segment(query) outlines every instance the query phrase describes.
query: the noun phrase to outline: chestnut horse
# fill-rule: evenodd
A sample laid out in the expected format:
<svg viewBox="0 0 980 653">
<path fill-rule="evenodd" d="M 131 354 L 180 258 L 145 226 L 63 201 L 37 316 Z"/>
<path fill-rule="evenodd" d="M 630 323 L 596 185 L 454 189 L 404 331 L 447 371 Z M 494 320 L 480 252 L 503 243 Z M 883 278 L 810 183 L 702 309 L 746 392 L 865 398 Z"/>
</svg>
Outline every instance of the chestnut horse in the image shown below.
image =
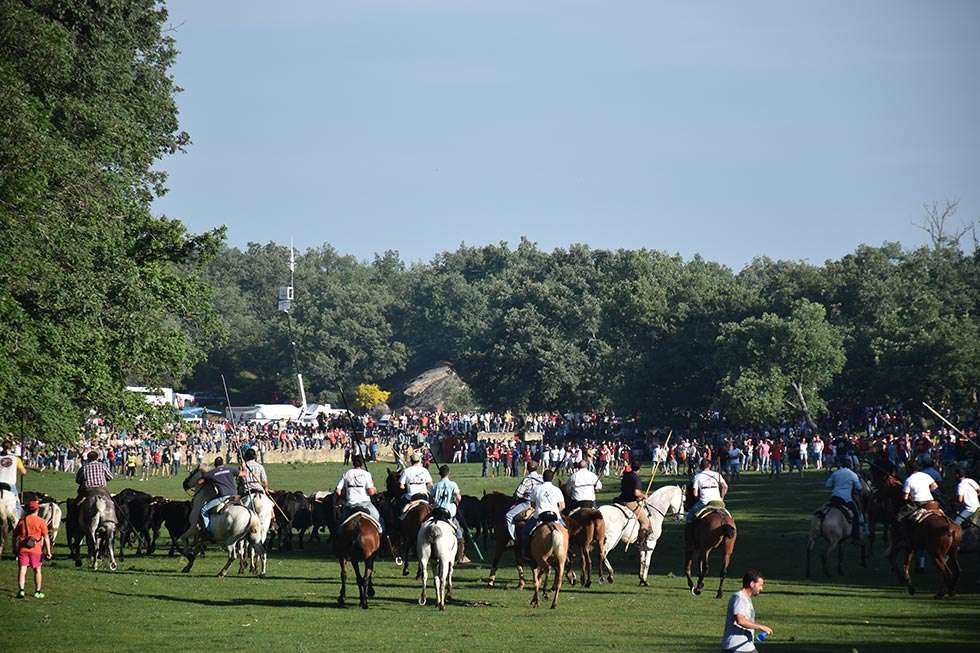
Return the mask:
<svg viewBox="0 0 980 653">
<path fill-rule="evenodd" d="M 389 541 L 394 550 L 392 552 L 396 559 L 401 558 L 402 576 L 408 575 L 410 553 L 417 548 L 416 544 L 421 526 L 428 518 L 433 510 L 429 502 L 416 504 L 403 515 L 393 515 L 390 531 L 392 535 Z M 399 475 L 388 468 L 386 480 L 386 493 L 389 504 L 402 493 L 399 485 Z M 421 579 L 422 575 L 421 564 L 418 569 L 416 579 Z"/>
<path fill-rule="evenodd" d="M 581 579 L 583 587 L 587 588 L 591 587 L 592 560 L 591 556 L 593 544 L 598 544 L 600 570 L 605 563 L 604 551 L 605 547 L 605 522 L 601 512 L 596 508 L 580 508 L 563 514 L 564 519 L 567 525 L 570 540 L 569 545 L 575 547 L 581 558 L 582 574 Z M 567 507 L 571 505 L 571 501 L 563 483 L 560 487 Z M 576 579 L 574 571 L 570 565 L 568 569 L 569 581 L 574 586 Z"/>
<path fill-rule="evenodd" d="M 374 559 L 380 547 L 381 538 L 378 527 L 370 517 L 362 512 L 358 512 L 339 527 L 339 531 L 334 540 L 334 551 L 341 568 L 341 586 L 338 603 L 342 608 L 345 604 L 347 577 L 347 563 L 350 562 L 354 570 L 358 586 L 360 607 L 364 609 L 368 608 L 367 598 L 375 595 L 373 584 L 373 573 Z M 359 565 L 362 561 L 364 565 L 364 573 L 362 574 Z"/>
<path fill-rule="evenodd" d="M 735 522 L 727 512 L 720 510 L 713 510 L 694 522 L 689 536 L 685 536 L 685 570 L 689 589 L 693 595 L 700 595 L 704 586 L 704 579 L 708 571 L 708 558 L 711 551 L 720 547 L 723 554 L 719 586 L 715 598 L 722 598 L 724 584 L 736 540 L 737 532 Z M 690 482 L 687 487 L 685 508 L 689 509 L 696 502 Z M 694 583 L 691 576 L 692 562 L 696 557 L 698 565 L 698 582 Z"/>
<path fill-rule="evenodd" d="M 955 596 L 960 570 L 958 554 L 962 536 L 962 529 L 944 514 L 938 502 L 933 501 L 922 507 L 930 513 L 915 524 L 899 520 L 897 515 L 902 504 L 902 482 L 890 475 L 879 492 L 884 510 L 888 514 L 891 527 L 888 559 L 893 571 L 910 594 L 916 594 L 909 573 L 912 560 L 916 551 L 928 552 L 941 576 L 941 583 L 935 597 Z M 903 553 L 903 564 L 901 568 L 897 565 L 897 556 L 900 549 Z"/>
<path fill-rule="evenodd" d="M 530 554 L 534 564 L 534 577 L 535 591 L 530 605 L 535 608 L 539 606 L 539 594 L 543 591 L 544 599 L 547 600 L 549 575 L 553 566 L 555 570 L 553 593 L 552 610 L 557 607 L 560 590 L 567 560 L 569 541 L 568 531 L 559 521 L 540 524 L 531 535 L 529 546 Z"/>
</svg>

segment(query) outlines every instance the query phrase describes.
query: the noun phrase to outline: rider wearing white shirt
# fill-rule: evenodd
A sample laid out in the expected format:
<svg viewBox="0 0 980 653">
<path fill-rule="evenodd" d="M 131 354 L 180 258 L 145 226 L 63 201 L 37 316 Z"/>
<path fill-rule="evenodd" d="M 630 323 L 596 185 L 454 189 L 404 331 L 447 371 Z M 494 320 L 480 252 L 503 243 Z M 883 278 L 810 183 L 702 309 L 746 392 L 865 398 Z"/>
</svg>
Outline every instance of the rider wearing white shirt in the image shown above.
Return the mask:
<svg viewBox="0 0 980 653">
<path fill-rule="evenodd" d="M 598 476 L 589 470 L 586 459 L 578 462 L 579 468 L 569 476 L 566 486 L 569 492 L 571 503 L 570 509 L 583 508 L 596 508 L 596 490 L 602 489 L 602 483 Z"/>
<path fill-rule="evenodd" d="M 934 479 L 927 473 L 920 471 L 916 471 L 907 478 L 903 485 L 903 497 L 906 501 L 910 501 L 919 506 L 935 500 L 932 491 L 938 487 Z"/>
<path fill-rule="evenodd" d="M 413 452 L 410 458 L 412 465 L 404 469 L 399 479 L 400 487 L 404 491 L 403 498 L 407 501 L 418 495 L 423 495 L 418 498 L 429 498 L 429 493 L 432 487 L 433 483 L 432 477 L 428 470 L 421 465 L 421 455 L 417 452 Z"/>
<path fill-rule="evenodd" d="M 861 517 L 860 512 L 852 499 L 855 493 L 860 494 L 863 489 L 860 477 L 850 468 L 850 459 L 841 461 L 841 467 L 834 471 L 827 480 L 825 487 L 832 489 L 830 504 L 840 507 L 845 507 L 850 510 L 852 518 L 852 536 L 855 540 L 859 539 L 859 532 Z"/>
<path fill-rule="evenodd" d="M 532 461 L 527 464 L 528 472 L 520 484 L 515 492 L 514 497 L 515 502 L 505 515 L 506 522 L 509 534 L 511 539 L 515 539 L 515 529 L 514 520 L 531 505 L 531 497 L 534 490 L 537 486 L 544 482 L 542 477 L 537 471 L 537 465 Z"/>
<path fill-rule="evenodd" d="M 14 509 L 18 522 L 23 515 L 23 509 L 19 499 L 17 486 L 18 474 L 22 476 L 26 473 L 26 469 L 18 455 L 15 454 L 13 448 L 10 443 L 6 443 L 3 448 L 0 458 L 0 499 L 5 499 L 4 494 L 9 493 L 13 496 Z"/>
<path fill-rule="evenodd" d="M 336 495 L 343 499 L 342 514 L 339 521 L 342 521 L 356 510 L 360 509 L 369 513 L 378 523 L 382 524 L 380 514 L 371 501 L 371 496 L 377 492 L 371 474 L 364 467 L 364 461 L 362 455 L 354 455 L 352 459 L 352 468 L 345 472 L 335 488 Z"/>
<path fill-rule="evenodd" d="M 706 458 L 701 461 L 700 466 L 701 470 L 692 480 L 693 493 L 697 500 L 687 513 L 686 522 L 689 528 L 698 513 L 710 502 L 722 502 L 728 491 L 728 485 L 720 474 L 710 469 L 710 461 Z"/>
<path fill-rule="evenodd" d="M 962 469 L 956 468 L 954 473 L 958 482 L 956 492 L 958 505 L 961 509 L 954 520 L 956 524 L 961 525 L 980 510 L 980 485 L 973 478 L 966 477 Z"/>
<path fill-rule="evenodd" d="M 531 503 L 534 507 L 534 516 L 528 520 L 521 533 L 522 551 L 526 551 L 530 535 L 543 516 L 550 514 L 555 516 L 551 520 L 561 522 L 561 512 L 565 509 L 564 499 L 561 490 L 551 483 L 555 473 L 551 470 L 546 470 L 543 475 L 543 481 L 533 491 L 531 498 Z"/>
</svg>

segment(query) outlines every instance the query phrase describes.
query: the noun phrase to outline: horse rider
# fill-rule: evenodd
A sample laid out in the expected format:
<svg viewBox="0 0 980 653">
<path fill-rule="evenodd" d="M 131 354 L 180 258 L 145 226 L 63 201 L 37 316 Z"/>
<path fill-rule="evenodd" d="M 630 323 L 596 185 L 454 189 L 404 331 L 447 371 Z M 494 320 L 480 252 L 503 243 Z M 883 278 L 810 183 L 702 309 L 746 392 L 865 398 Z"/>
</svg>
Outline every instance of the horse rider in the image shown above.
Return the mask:
<svg viewBox="0 0 980 653">
<path fill-rule="evenodd" d="M 6 492 L 13 493 L 16 509 L 16 516 L 19 522 L 23 515 L 23 510 L 18 493 L 17 483 L 18 475 L 23 476 L 27 471 L 21 459 L 13 453 L 13 446 L 8 442 L 3 444 L 2 454 L 0 457 L 0 497 Z"/>
<path fill-rule="evenodd" d="M 902 497 L 906 504 L 898 513 L 897 517 L 900 522 L 910 517 L 919 509 L 935 501 L 933 491 L 937 490 L 938 485 L 933 476 L 925 471 L 919 470 L 909 475 L 902 486 Z"/>
<path fill-rule="evenodd" d="M 962 469 L 957 467 L 954 472 L 954 476 L 957 482 L 956 494 L 957 500 L 957 504 L 961 509 L 954 520 L 955 524 L 962 525 L 966 521 L 971 519 L 980 509 L 980 485 L 974 479 L 967 477 Z"/>
<path fill-rule="evenodd" d="M 700 464 L 700 471 L 692 480 L 692 487 L 693 493 L 697 500 L 687 512 L 685 533 L 689 540 L 693 532 L 693 524 L 699 512 L 710 503 L 714 502 L 723 504 L 723 500 L 728 491 L 728 485 L 722 476 L 717 472 L 710 469 L 710 459 L 703 459 Z"/>
<path fill-rule="evenodd" d="M 433 480 L 429 471 L 421 465 L 422 455 L 416 450 L 410 457 L 411 465 L 403 470 L 399 480 L 400 489 L 403 491 L 400 515 L 412 500 L 429 500 L 431 490 L 433 486 Z"/>
<path fill-rule="evenodd" d="M 204 532 L 208 532 L 210 524 L 210 513 L 221 504 L 237 495 L 237 479 L 240 474 L 238 469 L 224 464 L 223 458 L 219 456 L 214 459 L 214 468 L 204 473 L 197 482 L 199 486 L 212 482 L 216 495 L 202 506 L 200 513 L 200 523 Z"/>
<path fill-rule="evenodd" d="M 853 500 L 853 495 L 863 492 L 863 486 L 860 478 L 850 467 L 852 462 L 848 459 L 841 460 L 841 466 L 830 475 L 825 483 L 825 487 L 832 489 L 830 505 L 843 509 L 851 514 L 852 538 L 856 541 L 860 539 L 860 532 L 861 514 Z"/>
<path fill-rule="evenodd" d="M 537 467 L 536 463 L 532 461 L 527 466 L 528 472 L 515 491 L 513 497 L 514 503 L 506 514 L 505 518 L 508 531 L 511 539 L 516 541 L 515 528 L 515 521 L 531 504 L 532 495 L 535 488 L 544 482 L 543 478 L 537 471 Z"/>
<path fill-rule="evenodd" d="M 251 505 L 251 495 L 265 493 L 267 496 L 270 492 L 266 472 L 263 465 L 256 460 L 256 451 L 252 448 L 246 448 L 242 455 L 244 462 L 239 477 L 243 497 L 245 497 L 246 504 Z"/>
<path fill-rule="evenodd" d="M 572 511 L 579 508 L 597 508 L 596 497 L 596 491 L 602 489 L 602 483 L 598 476 L 588 468 L 589 463 L 588 459 L 582 459 L 578 464 L 578 469 L 570 475 L 566 483 L 570 500 L 569 510 Z"/>
<path fill-rule="evenodd" d="M 638 473 L 641 466 L 641 461 L 634 460 L 630 466 L 630 471 L 624 471 L 621 481 L 621 492 L 614 502 L 633 512 L 639 522 L 639 529 L 637 537 L 637 542 L 643 542 L 651 529 L 650 519 L 645 505 L 646 495 L 641 488 L 642 484 Z M 706 458 L 704 463 L 711 464 Z"/>
<path fill-rule="evenodd" d="M 107 465 L 99 459 L 99 454 L 95 451 L 89 451 L 84 462 L 76 473 L 75 481 L 78 485 L 77 501 L 79 505 L 87 497 L 99 495 L 109 496 L 107 489 L 108 482 L 112 480 L 113 476 Z"/>
<path fill-rule="evenodd" d="M 366 512 L 383 528 L 383 524 L 379 511 L 372 503 L 371 497 L 376 494 L 376 488 L 371 473 L 366 470 L 363 455 L 356 454 L 351 457 L 352 468 L 346 471 L 336 486 L 335 494 L 342 499 L 343 503 L 339 506 L 341 513 L 337 523 L 341 523 L 356 510 L 362 510 Z"/>
<path fill-rule="evenodd" d="M 458 484 L 451 480 L 449 466 L 445 464 L 439 467 L 440 480 L 432 488 L 432 502 L 434 506 L 434 510 L 430 519 L 437 517 L 439 511 L 444 511 L 455 528 L 458 542 L 456 564 L 463 563 L 465 558 L 464 541 L 464 533 L 458 518 L 458 506 L 461 501 L 462 497 Z"/>
<path fill-rule="evenodd" d="M 565 508 L 564 497 L 560 489 L 552 483 L 555 474 L 554 470 L 546 470 L 543 475 L 542 482 L 535 487 L 532 493 L 530 502 L 534 509 L 534 514 L 525 525 L 521 534 L 521 550 L 525 554 L 521 557 L 528 558 L 528 552 L 530 536 L 537 525 L 543 518 L 549 521 L 558 521 L 562 523 L 561 514 Z"/>
</svg>

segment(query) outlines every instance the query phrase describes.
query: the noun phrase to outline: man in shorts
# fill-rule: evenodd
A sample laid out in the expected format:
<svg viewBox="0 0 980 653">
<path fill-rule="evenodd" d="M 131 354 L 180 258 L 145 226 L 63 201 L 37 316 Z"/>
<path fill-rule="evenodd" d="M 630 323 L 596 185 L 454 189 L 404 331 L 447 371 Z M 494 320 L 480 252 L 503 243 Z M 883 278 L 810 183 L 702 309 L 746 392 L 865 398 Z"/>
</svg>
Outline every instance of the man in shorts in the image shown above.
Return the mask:
<svg viewBox="0 0 980 653">
<path fill-rule="evenodd" d="M 26 514 L 18 523 L 14 531 L 15 541 L 17 545 L 19 570 L 17 598 L 25 598 L 25 586 L 28 567 L 34 568 L 35 598 L 43 598 L 41 561 L 42 547 L 46 558 L 51 559 L 51 545 L 46 521 L 37 514 L 40 506 L 38 500 L 31 500 L 26 505 Z"/>
</svg>

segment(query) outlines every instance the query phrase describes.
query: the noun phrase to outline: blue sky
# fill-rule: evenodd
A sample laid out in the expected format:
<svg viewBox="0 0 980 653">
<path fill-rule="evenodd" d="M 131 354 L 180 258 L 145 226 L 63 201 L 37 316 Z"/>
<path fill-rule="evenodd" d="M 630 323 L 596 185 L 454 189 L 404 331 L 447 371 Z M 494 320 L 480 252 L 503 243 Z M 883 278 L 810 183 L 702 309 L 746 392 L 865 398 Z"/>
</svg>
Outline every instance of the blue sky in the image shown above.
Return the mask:
<svg viewBox="0 0 980 653">
<path fill-rule="evenodd" d="M 356 2 L 243 2 L 172 0 L 167 7 L 181 54 L 173 73 L 185 91 L 178 97 L 182 125 L 194 141 L 186 153 L 164 159 L 171 192 L 155 204 L 159 212 L 182 219 L 195 231 L 227 224 L 230 245 L 294 239 L 300 249 L 326 242 L 361 259 L 391 248 L 412 262 L 460 245 L 531 239 L 547 250 L 581 241 L 600 248 L 650 248 L 716 260 L 738 269 L 757 255 L 819 262 L 846 254 L 859 244 L 898 240 L 912 246 L 925 241 L 915 226 L 923 201 L 960 198 L 962 220 L 980 217 L 980 2 L 584 2 L 494 2 L 363 0 Z"/>
</svg>

